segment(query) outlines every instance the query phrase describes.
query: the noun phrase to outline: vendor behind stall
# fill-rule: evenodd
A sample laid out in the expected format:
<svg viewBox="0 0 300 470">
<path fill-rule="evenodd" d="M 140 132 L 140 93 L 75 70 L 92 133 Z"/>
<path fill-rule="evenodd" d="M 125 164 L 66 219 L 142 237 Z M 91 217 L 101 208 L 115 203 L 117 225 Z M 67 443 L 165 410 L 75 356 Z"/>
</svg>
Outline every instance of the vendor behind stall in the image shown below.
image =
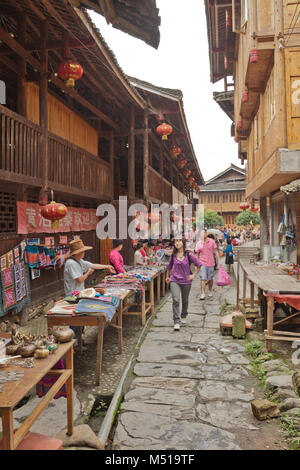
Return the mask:
<svg viewBox="0 0 300 470">
<path fill-rule="evenodd" d="M 110 253 L 109 255 L 109 259 L 110 263 L 113 267 L 115 270 L 117 274 L 122 273 L 123 273 L 127 270 L 124 267 L 124 261 L 122 256 L 120 252 L 122 250 L 123 246 L 123 240 L 121 239 L 114 239 L 113 242 L 113 248 Z"/>
<path fill-rule="evenodd" d="M 64 269 L 64 282 L 65 296 L 71 296 L 73 291 L 81 291 L 85 289 L 84 283 L 87 278 L 96 270 L 108 269 L 110 273 L 114 273 L 114 268 L 110 265 L 106 265 L 94 264 L 90 262 L 83 259 L 84 257 L 85 251 L 93 249 L 93 247 L 84 245 L 81 239 L 72 240 L 69 244 L 70 248 L 70 252 L 66 255 L 66 261 Z"/>
</svg>

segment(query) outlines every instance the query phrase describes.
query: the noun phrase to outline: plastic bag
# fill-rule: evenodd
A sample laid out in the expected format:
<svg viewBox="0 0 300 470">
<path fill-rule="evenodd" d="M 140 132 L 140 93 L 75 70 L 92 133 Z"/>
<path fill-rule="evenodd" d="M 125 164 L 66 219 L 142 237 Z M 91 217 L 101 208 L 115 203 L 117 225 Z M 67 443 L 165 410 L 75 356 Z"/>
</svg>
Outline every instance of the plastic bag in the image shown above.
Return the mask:
<svg viewBox="0 0 300 470">
<path fill-rule="evenodd" d="M 226 286 L 231 284 L 231 280 L 230 276 L 225 270 L 223 267 L 224 266 L 220 266 L 216 282 L 217 287 L 218 286 Z"/>
</svg>

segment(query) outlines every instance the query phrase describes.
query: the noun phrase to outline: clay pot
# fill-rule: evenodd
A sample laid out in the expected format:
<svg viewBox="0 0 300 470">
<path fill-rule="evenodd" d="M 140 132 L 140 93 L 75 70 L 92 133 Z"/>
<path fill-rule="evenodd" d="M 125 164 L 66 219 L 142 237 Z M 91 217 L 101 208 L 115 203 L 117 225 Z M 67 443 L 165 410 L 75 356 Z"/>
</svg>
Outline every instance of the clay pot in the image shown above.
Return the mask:
<svg viewBox="0 0 300 470">
<path fill-rule="evenodd" d="M 34 355 L 36 349 L 36 345 L 32 343 L 27 343 L 29 344 L 22 345 L 18 351 L 19 354 L 23 357 L 29 357 Z"/>
<path fill-rule="evenodd" d="M 58 328 L 52 332 L 57 342 L 62 343 L 68 342 L 72 340 L 74 336 L 74 331 L 70 328 Z"/>
<path fill-rule="evenodd" d="M 38 358 L 44 358 L 48 357 L 49 353 L 50 353 L 48 347 L 46 346 L 39 346 L 35 351 L 35 357 Z"/>
<path fill-rule="evenodd" d="M 15 355 L 19 354 L 19 350 L 22 345 L 20 344 L 11 344 L 6 346 L 6 354 L 9 355 Z"/>
</svg>

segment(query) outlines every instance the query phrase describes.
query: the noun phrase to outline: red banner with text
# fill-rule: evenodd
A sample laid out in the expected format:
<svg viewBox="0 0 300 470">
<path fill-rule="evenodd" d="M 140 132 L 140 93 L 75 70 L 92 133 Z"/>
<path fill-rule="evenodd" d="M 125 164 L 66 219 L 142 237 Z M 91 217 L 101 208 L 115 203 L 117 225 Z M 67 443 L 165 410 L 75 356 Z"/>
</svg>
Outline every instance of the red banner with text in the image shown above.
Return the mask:
<svg viewBox="0 0 300 470">
<path fill-rule="evenodd" d="M 67 232 L 74 231 L 88 231 L 96 229 L 97 222 L 96 209 L 91 209 L 68 207 L 68 211 L 65 217 L 60 220 L 60 229 L 55 231 L 51 229 L 51 221 L 46 219 L 41 216 L 41 206 L 36 203 L 30 203 L 19 201 L 17 203 L 18 227 L 18 234 L 41 233 Z"/>
</svg>

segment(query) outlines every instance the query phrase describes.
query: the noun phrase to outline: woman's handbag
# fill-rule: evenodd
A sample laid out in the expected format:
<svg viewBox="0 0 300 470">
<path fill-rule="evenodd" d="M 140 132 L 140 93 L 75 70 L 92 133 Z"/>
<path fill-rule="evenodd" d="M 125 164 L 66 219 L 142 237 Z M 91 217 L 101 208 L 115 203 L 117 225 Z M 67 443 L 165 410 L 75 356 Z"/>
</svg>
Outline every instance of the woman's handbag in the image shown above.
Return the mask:
<svg viewBox="0 0 300 470">
<path fill-rule="evenodd" d="M 231 284 L 231 280 L 230 276 L 225 270 L 223 267 L 224 266 L 220 266 L 216 282 L 217 287 L 218 286 L 226 286 Z"/>
</svg>

